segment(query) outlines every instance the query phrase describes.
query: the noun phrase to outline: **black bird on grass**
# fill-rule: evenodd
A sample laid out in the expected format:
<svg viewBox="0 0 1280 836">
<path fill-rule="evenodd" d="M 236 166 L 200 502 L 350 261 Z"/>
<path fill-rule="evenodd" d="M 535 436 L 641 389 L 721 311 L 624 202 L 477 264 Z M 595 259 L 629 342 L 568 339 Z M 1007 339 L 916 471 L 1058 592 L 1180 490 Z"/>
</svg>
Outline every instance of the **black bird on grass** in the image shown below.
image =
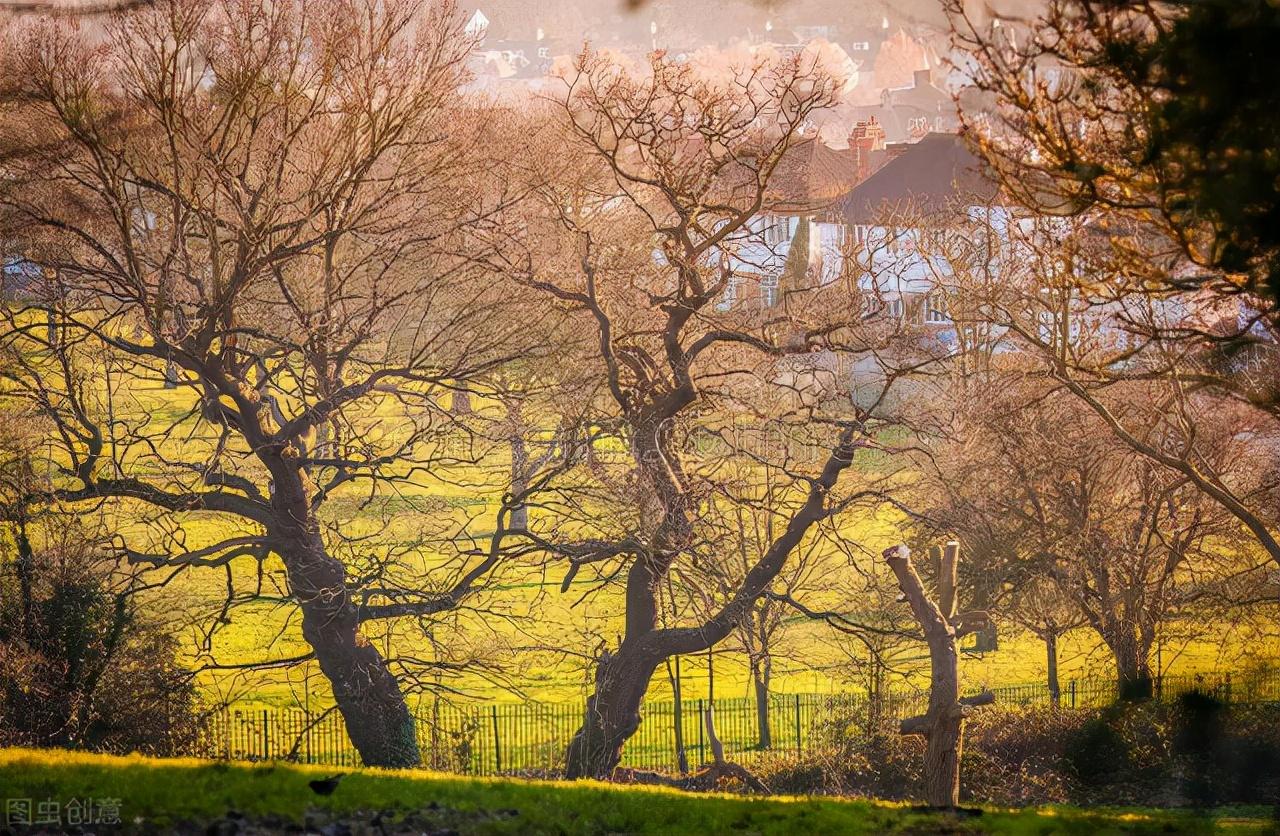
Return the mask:
<svg viewBox="0 0 1280 836">
<path fill-rule="evenodd" d="M 331 795 L 337 787 L 344 774 L 338 774 L 328 778 L 310 781 L 309 786 L 312 791 L 319 795 L 326 796 Z"/>
</svg>

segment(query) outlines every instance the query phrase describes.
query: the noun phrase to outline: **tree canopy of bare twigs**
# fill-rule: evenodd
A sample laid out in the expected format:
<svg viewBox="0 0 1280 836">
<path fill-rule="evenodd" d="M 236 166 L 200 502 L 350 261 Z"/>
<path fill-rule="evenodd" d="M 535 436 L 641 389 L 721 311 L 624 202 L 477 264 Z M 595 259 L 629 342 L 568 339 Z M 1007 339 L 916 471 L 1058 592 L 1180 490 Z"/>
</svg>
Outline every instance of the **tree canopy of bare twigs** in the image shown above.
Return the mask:
<svg viewBox="0 0 1280 836">
<path fill-rule="evenodd" d="M 582 390 L 595 393 L 592 441 L 581 452 L 580 465 L 562 463 L 529 482 L 530 529 L 523 537 L 541 549 L 550 566 L 563 566 L 563 591 L 580 584 L 624 587 L 624 633 L 597 653 L 594 693 L 567 756 L 569 776 L 609 777 L 640 720 L 639 705 L 656 667 L 671 656 L 705 649 L 728 637 L 773 583 L 802 542 L 856 501 L 872 501 L 875 490 L 840 492 L 836 485 L 860 448 L 875 444 L 877 399 L 856 410 L 822 364 L 855 357 L 874 360 L 893 334 L 868 323 L 849 278 L 785 295 L 778 307 L 723 304 L 731 284 L 763 245 L 758 219 L 769 207 L 769 181 L 809 114 L 831 103 L 839 82 L 812 53 L 768 53 L 714 75 L 659 53 L 645 66 L 632 66 L 588 50 L 562 71 L 565 88 L 537 118 L 545 148 L 571 148 L 571 154 L 537 153 L 523 176 L 541 184 L 542 201 L 525 216 L 526 229 L 537 229 L 510 269 L 519 284 L 571 315 L 574 331 L 591 337 L 574 348 L 586 373 Z M 734 561 L 732 547 L 704 514 L 716 498 L 757 506 L 774 517 L 772 540 L 701 614 L 669 605 L 668 578 L 688 579 L 689 561 Z M 717 462 L 734 458 L 775 474 L 775 487 L 762 494 L 757 479 L 732 480 Z M 903 372 L 885 358 L 879 379 L 884 388 Z M 599 455 L 597 446 L 626 450 L 624 457 Z"/>
<path fill-rule="evenodd" d="M 457 608 L 493 570 L 498 556 L 463 547 L 436 573 L 420 546 L 388 548 L 355 522 L 351 509 L 373 509 L 400 483 L 420 483 L 445 464 L 470 456 L 440 398 L 523 351 L 509 339 L 517 330 L 483 264 L 487 250 L 478 232 L 510 196 L 469 149 L 486 122 L 460 94 L 469 46 L 452 8 L 411 2 L 235 4 L 204 0 L 177 0 L 113 19 L 95 33 L 48 21 L 15 23 L 6 33 L 3 77 L 16 91 L 1 129 L 7 180 L 1 207 L 12 246 L 46 268 L 38 296 L 5 311 L 6 396 L 31 405 L 51 443 L 33 467 L 50 478 L 7 506 L 9 515 L 44 504 L 111 506 L 117 518 L 138 520 L 118 533 L 116 549 L 134 563 L 168 573 L 194 568 L 225 573 L 229 598 L 214 624 L 254 591 L 236 591 L 238 562 L 282 563 L 285 595 L 297 609 L 309 652 L 293 662 L 314 658 L 330 683 L 353 742 L 369 765 L 410 765 L 419 761 L 412 720 L 396 676 L 413 657 L 387 658 L 374 641 L 386 621 L 425 618 Z"/>
</svg>

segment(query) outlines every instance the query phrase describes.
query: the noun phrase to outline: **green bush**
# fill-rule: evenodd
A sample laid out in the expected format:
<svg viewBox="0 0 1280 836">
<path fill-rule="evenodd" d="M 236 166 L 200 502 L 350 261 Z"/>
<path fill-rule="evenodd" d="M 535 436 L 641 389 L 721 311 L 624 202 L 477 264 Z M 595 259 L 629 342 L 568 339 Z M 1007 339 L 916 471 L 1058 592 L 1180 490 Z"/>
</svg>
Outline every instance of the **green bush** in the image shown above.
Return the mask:
<svg viewBox="0 0 1280 836">
<path fill-rule="evenodd" d="M 163 625 L 143 620 L 135 609 L 130 578 L 90 540 L 81 538 L 76 526 L 68 524 L 34 548 L 24 533 L 0 550 L 0 745 L 74 748 L 117 753 L 177 754 L 189 748 L 198 728 L 191 675 L 176 662 L 177 640 Z"/>
</svg>

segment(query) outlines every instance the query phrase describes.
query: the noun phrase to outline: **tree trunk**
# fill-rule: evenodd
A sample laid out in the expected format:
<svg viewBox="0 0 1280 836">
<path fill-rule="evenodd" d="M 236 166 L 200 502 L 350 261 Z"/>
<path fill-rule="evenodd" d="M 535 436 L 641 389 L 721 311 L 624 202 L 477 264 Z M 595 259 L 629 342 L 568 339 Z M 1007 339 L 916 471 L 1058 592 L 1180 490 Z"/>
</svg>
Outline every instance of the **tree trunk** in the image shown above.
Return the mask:
<svg viewBox="0 0 1280 836">
<path fill-rule="evenodd" d="M 999 649 L 999 639 L 996 624 L 993 622 L 983 628 L 975 631 L 975 641 L 974 650 L 981 653 L 994 652 Z"/>
<path fill-rule="evenodd" d="M 954 808 L 959 804 L 960 769 L 964 717 L 973 707 L 993 701 L 995 697 L 989 691 L 977 698 L 961 699 L 959 693 L 957 630 L 953 623 L 964 625 L 966 631 L 988 620 L 985 613 L 955 614 L 955 571 L 959 550 L 959 544 L 951 541 L 944 550 L 931 549 L 931 560 L 938 568 L 937 601 L 929 597 L 911 563 L 909 549 L 904 545 L 886 549 L 883 554 L 921 627 L 929 647 L 931 674 L 928 710 L 925 715 L 902 720 L 900 727 L 901 734 L 923 736 L 926 740 L 924 763 L 924 799 L 931 807 Z"/>
<path fill-rule="evenodd" d="M 772 748 L 772 743 L 770 725 L 770 703 L 771 657 L 767 654 L 752 663 L 752 673 L 756 706 L 756 718 L 758 733 L 758 749 L 765 750 Z"/>
<path fill-rule="evenodd" d="M 328 554 L 309 506 L 299 471 L 274 460 L 272 469 L 277 478 L 272 502 L 278 523 L 270 533 L 274 548 L 285 564 L 292 593 L 302 612 L 302 635 L 313 649 L 319 666 L 330 683 L 338 709 L 343 716 L 348 735 L 366 765 L 384 767 L 412 767 L 420 763 L 415 724 L 399 686 L 378 650 L 359 632 L 359 611 L 347 589 L 344 564 Z"/>
<path fill-rule="evenodd" d="M 674 734 L 678 768 L 682 775 L 689 772 L 688 758 L 683 733 L 683 723 L 684 713 L 683 706 L 680 655 L 674 657 L 674 672 L 671 671 L 671 659 L 667 660 L 668 669 L 673 689 L 675 716 L 673 728 Z"/>
<path fill-rule="evenodd" d="M 513 497 L 523 494 L 528 488 L 528 472 L 529 468 L 528 453 L 523 434 L 523 425 L 519 403 L 509 403 L 507 407 L 509 424 L 509 440 L 511 451 L 510 482 L 510 491 Z M 522 503 L 511 508 L 508 528 L 514 531 L 526 531 L 528 527 L 528 507 Z"/>
<path fill-rule="evenodd" d="M 999 636 L 996 624 L 994 620 L 974 632 L 974 651 L 982 653 L 995 652 L 999 650 Z M 974 609 L 986 611 L 992 607 L 992 595 L 986 584 L 979 581 L 973 585 L 973 598 L 972 605 Z"/>
<path fill-rule="evenodd" d="M 1149 654 L 1151 648 L 1143 646 L 1131 630 L 1121 629 L 1115 633 L 1107 643 L 1112 651 L 1115 660 L 1117 673 L 1117 694 L 1120 701 L 1139 701 L 1150 699 L 1154 694 L 1153 680 L 1150 669 Z"/>
<path fill-rule="evenodd" d="M 571 780 L 583 778 L 609 779 L 620 762 L 623 746 L 638 728 L 641 721 L 640 707 L 651 677 L 660 660 L 640 655 L 624 644 L 617 654 L 604 654 L 597 664 L 595 692 L 588 699 L 583 724 L 570 742 L 566 756 L 566 778 Z"/>
<path fill-rule="evenodd" d="M 1058 674 L 1058 653 L 1057 644 L 1058 634 L 1051 630 L 1043 634 L 1046 652 L 1047 672 L 1047 683 L 1052 706 L 1056 708 L 1060 706 L 1060 686 Z"/>
<path fill-rule="evenodd" d="M 928 731 L 924 763 L 926 804 L 938 807 L 955 807 L 959 804 L 960 762 L 962 754 L 962 716 L 959 703 L 958 661 L 953 638 L 936 638 L 929 641 L 932 673 L 929 706 L 926 721 Z"/>
</svg>

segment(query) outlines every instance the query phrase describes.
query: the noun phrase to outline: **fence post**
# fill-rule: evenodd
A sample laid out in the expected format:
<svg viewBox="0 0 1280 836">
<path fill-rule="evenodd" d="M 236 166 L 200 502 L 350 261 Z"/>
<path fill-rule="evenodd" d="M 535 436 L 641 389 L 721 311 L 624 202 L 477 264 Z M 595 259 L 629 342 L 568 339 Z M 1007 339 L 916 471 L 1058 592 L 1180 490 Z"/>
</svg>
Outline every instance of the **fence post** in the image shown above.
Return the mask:
<svg viewBox="0 0 1280 836">
<path fill-rule="evenodd" d="M 263 732 L 262 736 L 263 746 L 263 760 L 270 760 L 269 735 L 269 727 L 268 710 L 264 709 L 262 713 L 263 723 Z"/>
<path fill-rule="evenodd" d="M 796 746 L 797 760 L 802 756 L 801 721 L 801 695 L 798 693 L 794 695 L 795 718 L 794 716 L 796 739 Z"/>
<path fill-rule="evenodd" d="M 703 699 L 698 699 L 698 713 L 699 721 L 698 725 L 699 731 L 699 767 L 705 762 L 705 721 L 704 723 L 705 714 L 703 704 Z"/>
<path fill-rule="evenodd" d="M 1072 708 L 1076 709 L 1076 682 L 1073 678 L 1069 684 L 1070 703 Z"/>
<path fill-rule="evenodd" d="M 498 709 L 496 703 L 491 707 L 492 711 L 492 724 L 494 736 L 495 774 L 501 774 L 502 770 L 499 732 Z"/>
</svg>

